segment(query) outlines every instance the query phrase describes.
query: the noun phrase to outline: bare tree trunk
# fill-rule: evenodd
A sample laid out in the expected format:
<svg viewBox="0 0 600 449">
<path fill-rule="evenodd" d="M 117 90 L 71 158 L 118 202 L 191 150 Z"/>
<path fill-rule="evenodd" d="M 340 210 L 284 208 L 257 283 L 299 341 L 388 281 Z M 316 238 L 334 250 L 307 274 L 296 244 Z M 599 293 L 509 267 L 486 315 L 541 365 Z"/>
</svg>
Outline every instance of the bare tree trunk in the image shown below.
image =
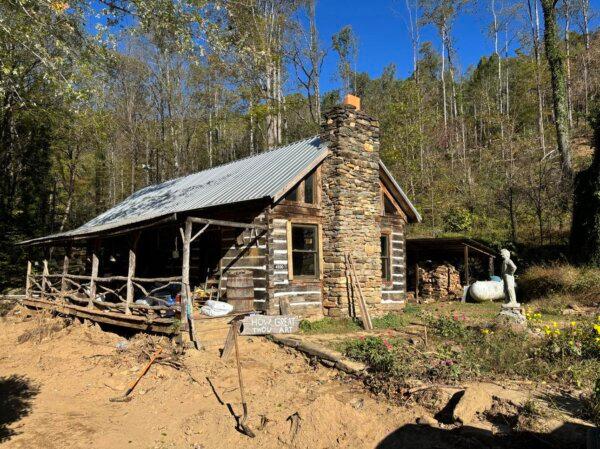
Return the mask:
<svg viewBox="0 0 600 449">
<path fill-rule="evenodd" d="M 546 156 L 545 134 L 544 119 L 543 121 L 544 111 L 544 106 L 541 73 L 540 37 L 539 26 L 539 17 L 537 0 L 528 0 L 528 8 L 535 61 L 536 71 L 535 69 L 536 83 L 536 87 L 538 103 L 538 112 L 537 116 L 538 126 L 538 136 L 543 156 Z"/>
<path fill-rule="evenodd" d="M 564 180 L 570 182 L 573 177 L 573 171 L 571 158 L 569 128 L 568 123 L 568 108 L 566 96 L 566 81 L 564 65 L 564 57 L 561 51 L 556 14 L 556 5 L 558 0 L 541 0 L 544 17 L 545 30 L 544 35 L 546 56 L 550 67 L 553 99 L 553 108 L 555 116 L 555 123 L 558 149 L 561 159 L 561 166 Z"/>
<path fill-rule="evenodd" d="M 567 98 L 569 127 L 573 128 L 572 99 L 571 72 L 570 55 L 570 35 L 571 12 L 571 0 L 564 0 L 565 12 L 565 46 L 566 54 L 565 58 L 566 66 Z"/>
<path fill-rule="evenodd" d="M 316 24 L 316 0 L 309 0 L 309 18 L 310 40 L 310 58 L 311 62 L 313 95 L 314 109 L 317 120 L 317 124 L 320 120 L 321 114 L 320 83 L 320 76 L 321 54 L 319 46 L 318 31 Z"/>
<path fill-rule="evenodd" d="M 584 107 L 585 115 L 588 116 L 589 112 L 589 76 L 590 34 L 589 29 L 590 7 L 589 0 L 581 0 L 581 4 L 580 6 L 583 19 L 583 31 L 585 43 L 585 52 L 583 60 L 584 89 L 585 90 Z"/>
</svg>

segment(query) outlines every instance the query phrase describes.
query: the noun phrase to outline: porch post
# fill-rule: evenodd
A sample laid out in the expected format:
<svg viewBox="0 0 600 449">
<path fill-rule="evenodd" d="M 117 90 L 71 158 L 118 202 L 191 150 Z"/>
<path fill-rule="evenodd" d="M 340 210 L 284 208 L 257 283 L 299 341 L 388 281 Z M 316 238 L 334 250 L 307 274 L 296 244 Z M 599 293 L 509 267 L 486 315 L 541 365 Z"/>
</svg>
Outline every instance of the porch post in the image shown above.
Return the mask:
<svg viewBox="0 0 600 449">
<path fill-rule="evenodd" d="M 127 280 L 127 288 L 125 310 L 125 314 L 131 314 L 130 306 L 133 302 L 134 298 L 134 288 L 132 279 L 135 275 L 136 261 L 136 254 L 134 249 L 129 249 L 129 260 Z"/>
<path fill-rule="evenodd" d="M 25 295 L 26 299 L 30 297 L 31 287 L 31 279 L 32 265 L 30 260 L 28 260 L 27 263 L 26 277 L 25 290 Z"/>
<path fill-rule="evenodd" d="M 182 232 L 183 241 L 182 264 L 182 283 L 181 306 L 180 317 L 183 329 L 187 328 L 191 340 L 194 344 L 196 349 L 200 349 L 200 346 L 196 338 L 194 325 L 192 301 L 189 276 L 190 270 L 190 251 L 192 236 L 192 231 L 193 223 L 189 216 L 185 223 L 185 231 Z"/>
<path fill-rule="evenodd" d="M 494 258 L 493 256 L 489 256 L 488 261 L 488 268 L 490 279 L 494 274 Z"/>
<path fill-rule="evenodd" d="M 42 288 L 40 297 L 42 298 L 40 299 L 45 299 L 46 294 L 47 275 L 49 274 L 48 266 L 48 263 L 46 259 L 44 259 L 43 262 L 43 267 L 41 285 Z"/>
<path fill-rule="evenodd" d="M 66 253 L 64 257 L 63 262 L 63 267 L 62 271 L 61 284 L 60 297 L 64 302 L 65 293 L 67 289 L 66 276 L 68 274 L 69 262 L 70 262 L 69 257 L 69 252 Z"/>
<path fill-rule="evenodd" d="M 464 245 L 464 269 L 465 281 L 465 285 L 469 285 L 470 284 L 470 280 L 469 259 L 469 247 L 466 245 Z"/>
<path fill-rule="evenodd" d="M 415 273 L 415 300 L 418 300 L 419 296 L 419 266 L 418 262 L 416 262 L 414 267 Z"/>
<path fill-rule="evenodd" d="M 89 287 L 90 295 L 88 305 L 88 307 L 93 308 L 93 301 L 96 296 L 96 279 L 98 276 L 99 260 L 95 252 L 92 255 L 92 269 L 90 283 L 90 289 Z"/>
</svg>

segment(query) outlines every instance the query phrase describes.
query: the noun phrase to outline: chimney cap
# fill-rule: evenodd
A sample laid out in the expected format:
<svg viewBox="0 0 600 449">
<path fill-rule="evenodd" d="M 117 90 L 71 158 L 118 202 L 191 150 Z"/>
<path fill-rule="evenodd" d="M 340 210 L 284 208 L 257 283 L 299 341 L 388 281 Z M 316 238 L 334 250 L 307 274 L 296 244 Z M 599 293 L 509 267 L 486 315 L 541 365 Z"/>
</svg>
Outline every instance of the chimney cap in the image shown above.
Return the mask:
<svg viewBox="0 0 600 449">
<path fill-rule="evenodd" d="M 344 99 L 343 102 L 344 105 L 349 105 L 353 106 L 357 109 L 355 110 L 360 110 L 360 105 L 361 101 L 360 97 L 351 94 L 347 94 Z"/>
</svg>

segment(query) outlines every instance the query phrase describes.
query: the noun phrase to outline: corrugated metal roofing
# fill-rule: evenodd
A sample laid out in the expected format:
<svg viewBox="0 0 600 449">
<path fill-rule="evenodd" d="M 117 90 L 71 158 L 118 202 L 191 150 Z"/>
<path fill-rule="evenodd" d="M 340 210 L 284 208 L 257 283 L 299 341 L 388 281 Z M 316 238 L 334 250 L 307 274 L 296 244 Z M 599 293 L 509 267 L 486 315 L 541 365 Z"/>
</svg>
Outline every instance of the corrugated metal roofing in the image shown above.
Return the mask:
<svg viewBox="0 0 600 449">
<path fill-rule="evenodd" d="M 295 179 L 324 159 L 328 153 L 327 147 L 321 143 L 319 137 L 313 137 L 239 160 L 144 188 L 134 193 L 123 201 L 75 230 L 65 232 L 27 241 L 21 243 L 33 243 L 37 241 L 59 239 L 65 237 L 81 236 L 124 226 L 181 212 L 265 198 L 275 199 Z"/>
<path fill-rule="evenodd" d="M 316 136 L 253 156 L 141 189 L 117 205 L 74 230 L 25 241 L 20 244 L 39 243 L 62 239 L 79 238 L 109 230 L 164 217 L 183 212 L 204 209 L 210 207 L 261 199 L 277 201 L 293 187 L 295 182 L 303 177 L 319 164 L 328 154 L 327 145 Z M 402 201 L 407 208 L 407 212 L 416 221 L 420 221 L 421 217 L 383 163 L 379 162 L 383 173 L 388 176 Z"/>
</svg>

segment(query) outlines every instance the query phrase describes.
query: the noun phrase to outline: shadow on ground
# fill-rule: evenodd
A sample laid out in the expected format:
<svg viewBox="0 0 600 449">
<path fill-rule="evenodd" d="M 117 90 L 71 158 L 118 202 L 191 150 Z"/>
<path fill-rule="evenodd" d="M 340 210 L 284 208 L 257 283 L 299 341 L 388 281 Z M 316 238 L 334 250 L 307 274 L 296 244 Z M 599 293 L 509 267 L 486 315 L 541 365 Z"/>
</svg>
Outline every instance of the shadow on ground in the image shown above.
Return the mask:
<svg viewBox="0 0 600 449">
<path fill-rule="evenodd" d="M 17 434 L 14 430 L 10 428 L 10 425 L 18 421 L 29 414 L 31 409 L 31 401 L 39 393 L 39 388 L 31 383 L 31 381 L 23 376 L 14 375 L 6 377 L 0 377 L 0 444 Z"/>
<path fill-rule="evenodd" d="M 538 433 L 525 431 L 521 432 L 515 431 L 504 434 L 494 434 L 487 430 L 466 426 L 450 429 L 442 429 L 423 425 L 411 424 L 400 427 L 385 438 L 377 445 L 375 449 L 480 449 L 484 448 L 503 449 L 554 449 L 558 448 L 585 449 L 586 445 L 586 434 L 590 427 L 577 424 L 566 423 L 561 427 L 550 433 Z"/>
</svg>

